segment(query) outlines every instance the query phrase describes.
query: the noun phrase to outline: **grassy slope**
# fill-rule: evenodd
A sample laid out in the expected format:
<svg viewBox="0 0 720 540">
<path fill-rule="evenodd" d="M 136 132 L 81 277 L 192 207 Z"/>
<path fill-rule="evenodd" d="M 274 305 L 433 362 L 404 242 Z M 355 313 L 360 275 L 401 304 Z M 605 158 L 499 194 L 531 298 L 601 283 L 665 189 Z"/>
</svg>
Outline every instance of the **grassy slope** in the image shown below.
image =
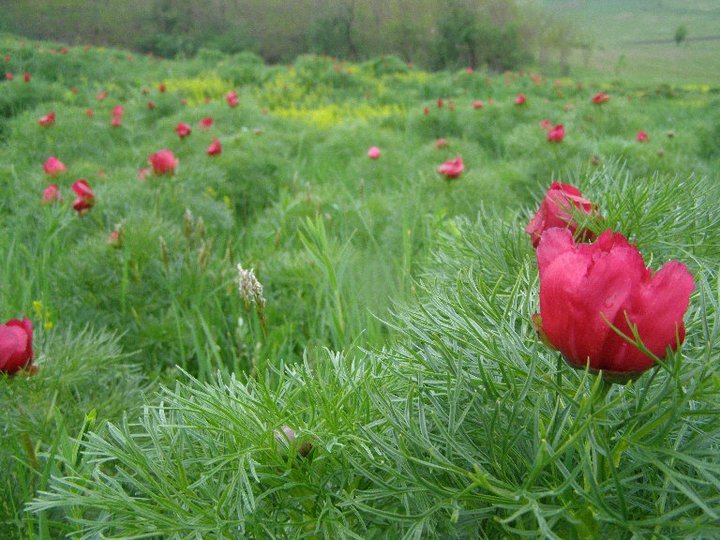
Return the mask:
<svg viewBox="0 0 720 540">
<path fill-rule="evenodd" d="M 544 0 L 544 4 L 556 12 L 577 22 L 583 31 L 593 37 L 594 51 L 587 66 L 579 54 L 572 59 L 574 74 L 584 76 L 596 73 L 640 82 L 713 83 L 720 81 L 720 40 L 700 42 L 690 42 L 677 47 L 673 41 L 675 31 L 681 23 L 688 28 L 688 38 L 711 36 L 720 36 L 720 3 L 709 0 Z M 662 44 L 637 44 L 633 42 L 647 40 L 669 40 Z"/>
<path fill-rule="evenodd" d="M 67 55 L 53 53 L 45 42 L 37 49 L 8 36 L 1 47 L 12 59 L 0 68 L 33 75 L 31 82 L 0 82 L 0 228 L 0 301 L 2 321 L 25 313 L 34 318 L 41 371 L 26 384 L 21 378 L 0 381 L 0 399 L 13 405 L 4 410 L 2 452 L 8 462 L 1 486 L 17 486 L 0 508 L 3 522 L 23 537 L 39 527 L 66 527 L 43 519 L 63 519 L 63 513 L 47 513 L 40 519 L 19 510 L 36 489 L 47 488 L 48 474 L 62 474 L 78 460 L 71 437 L 80 432 L 86 413 L 97 408 L 98 428 L 144 401 L 137 396 L 143 380 L 159 375 L 172 387 L 180 366 L 205 381 L 216 371 L 258 373 L 304 358 L 313 366 L 324 348 L 380 347 L 394 341 L 393 324 L 384 324 L 392 300 L 413 301 L 415 279 L 426 270 L 441 237 L 458 233 L 455 219 L 474 217 L 482 206 L 512 216 L 531 203 L 553 177 L 581 184 L 592 171 L 593 154 L 605 163 L 624 159 L 631 177 L 708 175 L 713 183 L 718 177 L 717 98 L 707 89 L 680 89 L 671 94 L 654 86 L 608 85 L 579 87 L 572 81 L 532 80 L 529 74 L 421 73 L 388 59 L 347 66 L 320 58 L 300 58 L 291 66 L 264 67 L 248 56 L 213 56 L 174 62 L 135 57 L 113 50 L 71 48 Z M 237 297 L 235 263 L 256 267 L 268 300 L 267 335 Z M 147 154 L 167 146 L 181 158 L 176 176 L 137 181 L 137 169 L 147 165 Z M 42 189 L 50 182 L 40 168 L 48 155 L 58 155 L 70 171 L 57 179 L 66 199 L 62 206 L 40 206 Z M 70 185 L 78 177 L 87 177 L 97 197 L 97 205 L 82 219 L 72 213 Z M 444 183 L 434 171 L 439 162 L 461 154 L 467 169 L 458 182 Z M 538 122 L 547 118 L 566 124 L 567 136 L 561 145 L 549 145 Z M 125 246 L 117 251 L 106 244 L 107 234 L 121 221 L 125 226 Z M 119 103 L 126 107 L 122 128 L 110 128 L 110 110 Z M 223 156 L 209 159 L 204 150 L 215 135 L 224 145 Z M 602 88 L 612 93 L 611 101 L 601 108 L 590 104 L 591 95 Z M 181 142 L 173 130 L 180 120 L 192 124 L 193 134 Z M 231 89 L 239 89 L 241 106 L 230 110 L 222 96 Z M 57 125 L 43 130 L 36 121 L 51 110 L 57 111 Z M 203 133 L 196 122 L 208 114 L 216 119 L 212 130 Z M 377 162 L 367 159 L 367 148 L 376 143 L 384 152 Z M 633 137 L 640 128 L 650 133 L 651 143 L 639 145 Z M 524 237 L 514 239 L 523 258 L 532 255 Z M 512 105 L 518 91 L 528 94 L 526 107 Z M 439 97 L 453 99 L 455 109 L 435 104 Z M 450 148 L 436 149 L 437 136 L 447 138 Z M 483 110 L 470 107 L 475 98 L 487 102 Z M 111 93 L 103 103 L 95 98 L 102 89 Z M 93 119 L 83 113 L 88 106 L 96 110 Z M 167 93 L 157 91 L 160 81 L 167 83 Z M 522 335 L 532 335 L 526 319 Z M 30 446 L 18 434 L 29 433 Z M 87 324 L 93 331 L 78 333 Z"/>
</svg>

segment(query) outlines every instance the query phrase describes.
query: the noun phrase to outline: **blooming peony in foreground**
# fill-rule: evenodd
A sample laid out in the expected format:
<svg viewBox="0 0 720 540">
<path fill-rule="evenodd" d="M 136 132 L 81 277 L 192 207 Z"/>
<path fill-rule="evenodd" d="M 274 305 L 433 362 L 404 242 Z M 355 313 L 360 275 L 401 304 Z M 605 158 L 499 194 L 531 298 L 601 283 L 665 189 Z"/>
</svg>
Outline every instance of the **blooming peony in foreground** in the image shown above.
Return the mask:
<svg viewBox="0 0 720 540">
<path fill-rule="evenodd" d="M 547 230 L 553 228 L 567 228 L 572 234 L 576 233 L 578 226 L 572 216 L 573 209 L 589 215 L 598 215 L 594 204 L 583 197 L 579 189 L 571 185 L 553 182 L 543 198 L 539 208 L 524 230 L 531 236 L 533 246 L 537 247 L 543 233 Z M 592 233 L 588 231 L 582 231 L 583 238 L 587 240 L 592 239 Z"/>
<path fill-rule="evenodd" d="M 0 371 L 9 374 L 13 374 L 26 367 L 30 367 L 34 356 L 32 346 L 33 327 L 31 321 L 24 317 L 22 321 L 13 319 L 4 324 L 0 325 Z"/>
<path fill-rule="evenodd" d="M 452 160 L 448 160 L 438 167 L 438 173 L 446 177 L 446 179 L 455 179 L 459 177 L 464 170 L 464 165 L 463 161 L 461 157 L 457 157 L 456 159 Z"/>
<path fill-rule="evenodd" d="M 639 251 L 620 234 L 609 231 L 603 232 L 593 244 L 576 244 L 570 231 L 557 228 L 544 232 L 537 251 L 540 282 L 540 314 L 534 318 L 541 336 L 561 353 L 572 366 L 604 371 L 609 378 L 631 379 L 654 365 L 654 359 L 619 335 L 611 326 L 633 339 L 629 323 L 635 327 L 644 346 L 658 358 L 665 357 L 668 347 L 674 350 L 684 339 L 685 331 L 683 317 L 688 307 L 690 295 L 694 288 L 694 280 L 684 264 L 674 261 L 667 262 L 657 273 L 646 267 Z"/>
<path fill-rule="evenodd" d="M 82 215 L 95 205 L 95 197 L 88 183 L 85 179 L 81 179 L 73 183 L 72 188 L 73 192 L 76 194 L 76 198 L 73 203 L 72 207 L 77 213 Z"/>
<path fill-rule="evenodd" d="M 66 168 L 62 162 L 57 158 L 53 156 L 50 156 L 43 165 L 43 169 L 46 174 L 50 176 L 55 176 L 61 173 L 66 171 Z"/>
<path fill-rule="evenodd" d="M 154 154 L 148 155 L 148 160 L 153 170 L 154 174 L 159 175 L 172 175 L 177 167 L 179 162 L 178 160 L 170 150 L 166 149 L 162 149 Z"/>
<path fill-rule="evenodd" d="M 379 158 L 381 153 L 379 148 L 375 146 L 373 146 L 368 150 L 367 154 L 369 158 L 374 159 L 374 160 Z"/>
</svg>

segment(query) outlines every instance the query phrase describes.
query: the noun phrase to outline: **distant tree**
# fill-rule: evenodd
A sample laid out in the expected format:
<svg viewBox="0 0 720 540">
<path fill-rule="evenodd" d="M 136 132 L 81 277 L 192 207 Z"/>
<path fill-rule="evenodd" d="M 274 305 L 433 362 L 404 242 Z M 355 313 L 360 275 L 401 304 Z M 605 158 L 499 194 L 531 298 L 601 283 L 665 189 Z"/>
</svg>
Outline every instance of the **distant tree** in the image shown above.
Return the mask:
<svg viewBox="0 0 720 540">
<path fill-rule="evenodd" d="M 682 42 L 686 40 L 688 33 L 687 27 L 682 23 L 675 31 L 674 39 L 676 43 L 676 46 L 679 46 Z"/>
</svg>

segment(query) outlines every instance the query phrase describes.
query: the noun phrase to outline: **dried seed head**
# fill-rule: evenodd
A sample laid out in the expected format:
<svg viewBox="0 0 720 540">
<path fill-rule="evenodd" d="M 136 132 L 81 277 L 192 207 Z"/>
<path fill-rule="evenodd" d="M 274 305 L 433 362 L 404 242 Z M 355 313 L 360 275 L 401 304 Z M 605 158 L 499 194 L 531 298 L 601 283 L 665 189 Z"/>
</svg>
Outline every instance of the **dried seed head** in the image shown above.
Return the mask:
<svg viewBox="0 0 720 540">
<path fill-rule="evenodd" d="M 259 307 L 264 307 L 266 301 L 263 295 L 263 287 L 256 277 L 253 269 L 247 270 L 243 269 L 242 265 L 238 263 L 238 277 L 239 293 L 241 298 L 245 304 L 247 310 L 253 302 Z"/>
</svg>

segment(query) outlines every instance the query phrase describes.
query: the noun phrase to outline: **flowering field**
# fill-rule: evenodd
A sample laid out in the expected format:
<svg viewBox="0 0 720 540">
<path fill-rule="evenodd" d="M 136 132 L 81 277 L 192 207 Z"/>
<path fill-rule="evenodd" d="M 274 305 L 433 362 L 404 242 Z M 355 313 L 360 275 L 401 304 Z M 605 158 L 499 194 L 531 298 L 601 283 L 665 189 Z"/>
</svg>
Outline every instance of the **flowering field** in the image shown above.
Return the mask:
<svg viewBox="0 0 720 540">
<path fill-rule="evenodd" d="M 720 280 L 720 86 L 707 83 L 676 87 L 549 79 L 538 73 L 423 72 L 390 56 L 355 65 L 320 57 L 300 57 L 290 66 L 266 66 L 250 53 L 227 56 L 204 50 L 193 60 L 171 61 L 119 51 L 28 42 L 0 36 L 0 397 L 0 529 L 5 537 L 309 538 L 538 537 L 556 538 L 709 537 L 720 535 Z"/>
</svg>

